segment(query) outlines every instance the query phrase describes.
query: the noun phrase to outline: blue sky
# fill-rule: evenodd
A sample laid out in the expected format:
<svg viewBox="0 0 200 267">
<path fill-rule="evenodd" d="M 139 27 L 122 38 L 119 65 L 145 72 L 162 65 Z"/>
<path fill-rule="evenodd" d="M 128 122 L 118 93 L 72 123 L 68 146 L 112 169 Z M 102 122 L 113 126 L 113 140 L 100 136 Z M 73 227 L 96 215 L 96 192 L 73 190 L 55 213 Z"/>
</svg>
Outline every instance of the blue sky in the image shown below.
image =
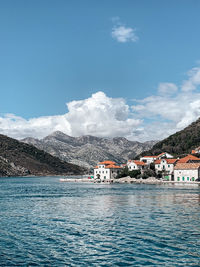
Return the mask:
<svg viewBox="0 0 200 267">
<path fill-rule="evenodd" d="M 21 1 L 1 0 L 0 5 L 0 88 L 1 92 L 0 105 L 0 132 L 4 133 L 17 138 L 24 137 L 30 133 L 27 128 L 33 127 L 31 119 L 45 117 L 49 121 L 51 117 L 68 115 L 65 122 L 68 126 L 61 125 L 57 122 L 49 127 L 49 131 L 58 129 L 73 135 L 90 134 L 104 136 L 122 135 L 131 139 L 145 140 L 165 137 L 176 130 L 181 129 L 200 115 L 192 110 L 192 115 L 186 114 L 189 106 L 194 106 L 193 102 L 199 98 L 198 83 L 200 59 L 200 18 L 199 14 L 200 6 L 200 1 L 195 0 L 176 0 L 170 1 L 150 0 L 123 0 L 63 0 L 53 1 L 37 0 Z M 116 131 L 114 125 L 111 132 L 104 131 L 95 132 L 94 120 L 101 122 L 100 117 L 104 117 L 103 110 L 91 121 L 87 122 L 82 118 L 84 123 L 79 130 L 73 125 L 68 117 L 72 116 L 67 108 L 66 103 L 73 103 L 95 98 L 96 92 L 101 100 L 97 105 L 108 100 L 112 104 L 114 99 L 123 99 L 124 106 L 121 106 L 122 110 L 131 109 L 123 114 L 123 120 L 114 115 L 117 123 L 124 120 L 125 125 L 117 124 L 119 128 L 129 125 L 127 132 Z M 156 106 L 158 102 L 162 103 L 167 97 L 172 104 L 175 99 L 184 101 L 185 109 L 180 111 L 187 117 L 179 115 L 175 118 L 169 117 L 161 113 L 149 110 L 149 106 Z M 168 93 L 160 99 L 158 91 L 162 84 L 174 87 L 174 95 Z M 185 81 L 190 81 L 196 89 L 183 90 L 182 86 Z M 38 126 L 38 130 L 33 135 L 41 137 L 49 132 Z M 155 125 L 149 137 L 145 132 L 147 127 Z M 163 131 L 154 136 L 161 122 Z M 145 109 L 148 113 L 141 112 L 141 105 Z M 173 106 L 178 106 L 182 103 L 176 102 Z M 104 92 L 104 101 L 102 95 L 97 92 Z M 81 120 L 75 116 L 78 124 Z M 117 114 L 121 111 L 111 110 Z M 134 120 L 131 125 L 128 119 Z M 193 76 L 198 76 L 194 82 Z M 111 112 L 110 108 L 105 112 Z"/>
</svg>

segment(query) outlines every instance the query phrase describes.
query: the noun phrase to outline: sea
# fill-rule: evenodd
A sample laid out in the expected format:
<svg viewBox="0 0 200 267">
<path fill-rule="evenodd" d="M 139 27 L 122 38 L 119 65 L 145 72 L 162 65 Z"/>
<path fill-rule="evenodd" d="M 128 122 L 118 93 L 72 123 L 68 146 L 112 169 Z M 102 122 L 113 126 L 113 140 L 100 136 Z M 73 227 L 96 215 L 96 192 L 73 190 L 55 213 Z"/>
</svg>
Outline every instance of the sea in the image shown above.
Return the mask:
<svg viewBox="0 0 200 267">
<path fill-rule="evenodd" d="M 0 266 L 200 266 L 200 187 L 196 186 L 155 185 L 133 184 L 105 184 L 59 182 L 59 177 L 19 177 L 17 178 L 0 178 Z"/>
</svg>

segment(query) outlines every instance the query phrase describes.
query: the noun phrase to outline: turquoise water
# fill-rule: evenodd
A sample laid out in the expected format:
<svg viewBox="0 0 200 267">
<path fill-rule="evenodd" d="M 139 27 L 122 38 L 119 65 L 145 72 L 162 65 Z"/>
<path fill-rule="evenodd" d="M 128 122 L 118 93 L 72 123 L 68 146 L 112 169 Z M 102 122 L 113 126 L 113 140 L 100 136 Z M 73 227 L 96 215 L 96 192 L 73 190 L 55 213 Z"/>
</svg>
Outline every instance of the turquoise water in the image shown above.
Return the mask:
<svg viewBox="0 0 200 267">
<path fill-rule="evenodd" d="M 172 187 L 150 185 L 116 184 L 112 185 L 67 183 L 61 183 L 58 178 L 48 177 L 50 178 L 0 178 L 0 266 L 7 266 L 141 266 L 200 266 L 200 187 Z"/>
</svg>

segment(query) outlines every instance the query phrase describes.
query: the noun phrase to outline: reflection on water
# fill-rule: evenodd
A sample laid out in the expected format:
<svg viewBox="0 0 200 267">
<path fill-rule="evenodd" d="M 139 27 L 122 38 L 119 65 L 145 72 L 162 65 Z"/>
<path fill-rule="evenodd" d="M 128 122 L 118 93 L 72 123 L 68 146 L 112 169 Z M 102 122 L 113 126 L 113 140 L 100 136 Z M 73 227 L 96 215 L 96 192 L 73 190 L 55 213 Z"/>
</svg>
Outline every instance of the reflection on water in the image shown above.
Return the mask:
<svg viewBox="0 0 200 267">
<path fill-rule="evenodd" d="M 126 184 L 122 185 L 80 184 L 74 183 L 60 183 L 58 178 L 1 178 L 0 183 L 0 203 L 1 207 L 0 214 L 0 258 L 1 266 L 24 266 L 31 265 L 61 266 L 65 265 L 76 266 L 86 266 L 90 265 L 99 266 L 107 266 L 111 265 L 118 266 L 164 265 L 169 266 L 187 266 L 191 265 L 198 266 L 200 262 L 200 187 L 188 187 L 141 185 Z"/>
</svg>

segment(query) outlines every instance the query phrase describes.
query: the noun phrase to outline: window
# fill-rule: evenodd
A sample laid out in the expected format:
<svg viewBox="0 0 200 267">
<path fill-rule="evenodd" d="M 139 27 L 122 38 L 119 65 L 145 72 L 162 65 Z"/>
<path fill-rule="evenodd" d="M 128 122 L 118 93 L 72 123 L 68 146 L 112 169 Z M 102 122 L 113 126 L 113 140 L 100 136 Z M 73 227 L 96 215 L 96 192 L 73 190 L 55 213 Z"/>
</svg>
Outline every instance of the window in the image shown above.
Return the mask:
<svg viewBox="0 0 200 267">
<path fill-rule="evenodd" d="M 168 168 L 170 168 L 170 165 L 168 165 Z"/>
<path fill-rule="evenodd" d="M 160 165 L 158 165 L 158 168 L 160 168 Z"/>
<path fill-rule="evenodd" d="M 101 172 L 104 173 L 104 171 Z"/>
<path fill-rule="evenodd" d="M 163 169 L 165 169 L 165 166 L 163 164 Z"/>
<path fill-rule="evenodd" d="M 188 182 L 190 180 L 188 176 L 187 179 Z"/>
<path fill-rule="evenodd" d="M 195 179 L 196 178 L 192 177 L 192 181 L 195 181 Z"/>
<path fill-rule="evenodd" d="M 186 180 L 185 179 L 185 177 L 182 177 L 182 181 Z"/>
<path fill-rule="evenodd" d="M 177 177 L 177 180 L 180 181 L 180 177 Z"/>
</svg>

